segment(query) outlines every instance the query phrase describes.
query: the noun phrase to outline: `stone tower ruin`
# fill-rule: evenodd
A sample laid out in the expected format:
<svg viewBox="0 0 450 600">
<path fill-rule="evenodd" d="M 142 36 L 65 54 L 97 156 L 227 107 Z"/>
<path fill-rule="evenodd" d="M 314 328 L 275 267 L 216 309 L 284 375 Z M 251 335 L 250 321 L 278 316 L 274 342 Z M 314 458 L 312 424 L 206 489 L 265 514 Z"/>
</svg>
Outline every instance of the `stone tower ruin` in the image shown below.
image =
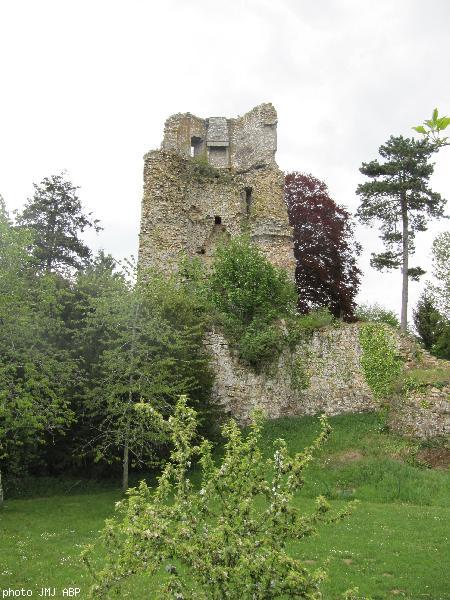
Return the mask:
<svg viewBox="0 0 450 600">
<path fill-rule="evenodd" d="M 144 158 L 144 190 L 142 204 L 139 256 L 140 267 L 156 267 L 167 272 L 174 270 L 183 255 L 197 256 L 209 264 L 218 243 L 246 231 L 273 264 L 284 268 L 294 277 L 295 263 L 291 230 L 283 195 L 284 178 L 275 161 L 277 142 L 277 114 L 272 104 L 266 103 L 256 107 L 241 117 L 230 119 L 223 117 L 200 118 L 188 113 L 173 115 L 166 120 L 161 149 L 148 152 Z"/>
</svg>

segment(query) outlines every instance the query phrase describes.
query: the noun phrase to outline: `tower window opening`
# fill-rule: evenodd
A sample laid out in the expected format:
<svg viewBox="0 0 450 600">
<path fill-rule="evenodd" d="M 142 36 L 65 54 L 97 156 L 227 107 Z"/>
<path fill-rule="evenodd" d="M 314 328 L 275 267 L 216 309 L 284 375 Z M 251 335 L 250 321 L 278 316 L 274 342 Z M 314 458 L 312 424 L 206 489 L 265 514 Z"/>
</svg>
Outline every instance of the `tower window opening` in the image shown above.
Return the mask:
<svg viewBox="0 0 450 600">
<path fill-rule="evenodd" d="M 252 189 L 251 187 L 246 187 L 244 191 L 245 191 L 245 198 L 246 212 L 247 218 L 250 214 L 253 200 Z"/>
<path fill-rule="evenodd" d="M 190 153 L 191 157 L 197 156 L 201 151 L 202 142 L 203 142 L 202 138 L 196 136 L 192 136 L 191 139 Z"/>
<path fill-rule="evenodd" d="M 222 221 L 221 216 L 216 215 L 214 218 L 215 222 L 215 225 L 221 225 L 222 223 Z"/>
</svg>

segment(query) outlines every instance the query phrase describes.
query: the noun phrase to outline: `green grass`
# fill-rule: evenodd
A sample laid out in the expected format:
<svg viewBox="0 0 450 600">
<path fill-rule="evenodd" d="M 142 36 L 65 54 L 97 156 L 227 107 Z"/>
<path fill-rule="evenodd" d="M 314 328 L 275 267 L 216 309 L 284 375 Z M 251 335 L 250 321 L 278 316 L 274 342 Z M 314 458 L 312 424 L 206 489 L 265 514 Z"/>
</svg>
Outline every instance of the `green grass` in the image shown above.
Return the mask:
<svg viewBox="0 0 450 600">
<path fill-rule="evenodd" d="M 383 416 L 375 413 L 368 414 L 342 415 L 330 419 L 334 431 L 316 462 L 308 470 L 307 480 L 302 495 L 313 498 L 321 494 L 331 500 L 354 499 L 379 503 L 410 503 L 425 506 L 431 505 L 448 507 L 450 503 L 450 473 L 420 467 L 416 455 L 421 447 L 418 442 L 392 434 L 385 430 Z M 318 419 L 313 417 L 296 418 L 285 418 L 268 422 L 265 431 L 266 450 L 269 455 L 271 443 L 277 438 L 284 437 L 291 452 L 298 451 L 312 442 L 319 432 Z"/>
<path fill-rule="evenodd" d="M 361 502 L 351 517 L 339 524 L 322 528 L 317 536 L 291 546 L 292 552 L 317 567 L 330 560 L 326 566 L 331 577 L 324 587 L 324 600 L 337 600 L 347 588 L 358 586 L 361 599 L 370 596 L 375 600 L 398 598 L 413 600 L 450 600 L 450 579 L 447 573 L 450 524 L 450 472 L 423 468 L 415 461 L 418 445 L 384 431 L 382 419 L 378 415 L 368 414 L 335 417 L 331 420 L 334 431 L 331 439 L 315 464 L 308 471 L 306 487 L 296 502 L 301 509 L 311 510 L 314 497 L 320 493 L 328 497 L 334 507 L 341 507 L 348 498 L 359 498 Z M 78 558 L 82 546 L 96 538 L 105 518 L 113 513 L 114 503 L 122 496 L 118 490 L 100 491 L 98 487 L 75 494 L 77 487 L 67 483 L 69 493 L 54 496 L 7 500 L 0 514 L 0 588 L 30 588 L 37 594 L 41 587 L 56 587 L 60 598 L 63 587 L 73 586 L 82 588 L 81 598 L 86 598 L 90 581 Z M 299 450 L 311 441 L 319 429 L 317 419 L 301 418 L 270 421 L 265 428 L 265 447 L 268 454 L 272 440 L 284 436 L 291 450 Z M 138 599 L 152 598 L 151 581 L 144 576 L 129 581 L 119 597 Z"/>
<path fill-rule="evenodd" d="M 406 375 L 413 381 L 419 385 L 432 385 L 437 387 L 441 387 L 450 385 L 450 366 L 447 361 L 442 361 L 443 366 L 432 369 L 413 369 L 406 371 Z"/>
</svg>

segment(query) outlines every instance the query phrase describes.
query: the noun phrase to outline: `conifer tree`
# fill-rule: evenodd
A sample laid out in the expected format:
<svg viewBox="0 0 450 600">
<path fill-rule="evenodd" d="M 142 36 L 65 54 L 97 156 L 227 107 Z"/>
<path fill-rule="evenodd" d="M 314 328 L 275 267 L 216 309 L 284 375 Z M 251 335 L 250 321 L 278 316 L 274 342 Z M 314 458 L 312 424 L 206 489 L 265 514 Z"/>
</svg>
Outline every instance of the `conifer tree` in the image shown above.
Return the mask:
<svg viewBox="0 0 450 600">
<path fill-rule="evenodd" d="M 27 203 L 24 209 L 18 218 L 18 224 L 34 231 L 34 237 L 33 252 L 36 264 L 40 269 L 46 272 L 56 271 L 62 273 L 83 267 L 90 260 L 91 252 L 80 236 L 86 229 L 93 228 L 96 232 L 101 229 L 98 221 L 92 218 L 91 213 L 85 214 L 77 193 L 78 188 L 64 178 L 64 173 L 44 178 L 39 185 L 34 184 L 34 195 Z"/>
<path fill-rule="evenodd" d="M 371 179 L 358 186 L 357 193 L 362 199 L 356 215 L 362 223 L 369 224 L 375 221 L 380 221 L 381 237 L 385 247 L 385 252 L 372 254 L 371 265 L 378 270 L 402 268 L 401 330 L 407 331 L 408 277 L 417 280 L 424 272 L 420 267 L 411 268 L 409 264 L 410 254 L 414 253 L 414 240 L 416 232 L 427 230 L 427 219 L 443 217 L 444 201 L 439 194 L 432 191 L 428 185 L 435 166 L 429 162 L 430 157 L 438 150 L 438 146 L 428 139 L 416 140 L 392 135 L 389 140 L 378 149 L 384 161 L 375 160 L 361 165 L 360 172 Z"/>
</svg>

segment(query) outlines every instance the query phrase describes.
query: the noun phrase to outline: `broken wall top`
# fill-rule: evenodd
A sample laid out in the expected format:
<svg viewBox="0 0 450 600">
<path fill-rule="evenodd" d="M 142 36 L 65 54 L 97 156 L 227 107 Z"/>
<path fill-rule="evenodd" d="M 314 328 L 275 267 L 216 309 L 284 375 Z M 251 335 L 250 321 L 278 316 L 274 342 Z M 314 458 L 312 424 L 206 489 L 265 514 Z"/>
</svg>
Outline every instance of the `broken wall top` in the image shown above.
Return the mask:
<svg viewBox="0 0 450 600">
<path fill-rule="evenodd" d="M 175 152 L 185 157 L 193 156 L 202 156 L 215 166 L 243 171 L 257 167 L 277 167 L 275 160 L 275 155 L 277 147 L 277 113 L 272 103 L 264 103 L 257 106 L 242 116 L 232 119 L 228 119 L 224 117 L 211 117 L 207 119 L 202 119 L 190 113 L 178 113 L 168 118 L 165 124 L 164 137 L 162 144 L 162 150 L 169 152 Z"/>
</svg>

